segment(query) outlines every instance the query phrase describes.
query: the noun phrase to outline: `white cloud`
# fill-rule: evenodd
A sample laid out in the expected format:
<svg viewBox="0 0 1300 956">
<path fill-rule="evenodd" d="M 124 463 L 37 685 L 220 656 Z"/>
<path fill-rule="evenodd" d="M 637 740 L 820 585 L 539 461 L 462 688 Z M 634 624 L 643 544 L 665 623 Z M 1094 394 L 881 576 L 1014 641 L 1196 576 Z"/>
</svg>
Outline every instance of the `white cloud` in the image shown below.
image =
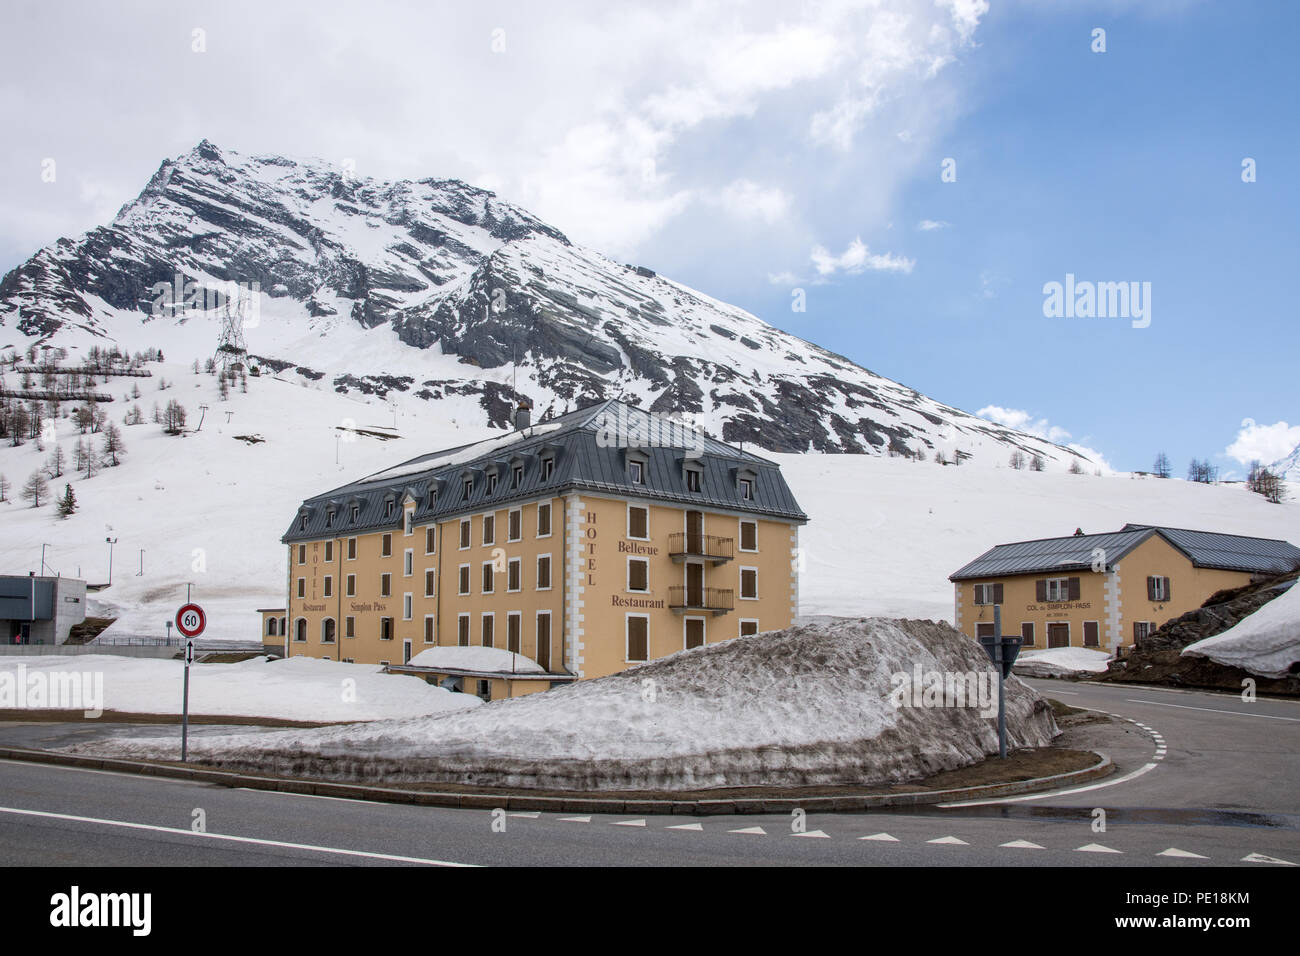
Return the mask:
<svg viewBox="0 0 1300 956">
<path fill-rule="evenodd" d="M 791 197 L 778 187 L 764 187 L 750 180 L 738 179 L 727 185 L 717 200 L 728 212 L 740 218 L 757 218 L 769 223 L 777 222 L 787 216 L 791 203 Z"/>
<path fill-rule="evenodd" d="M 1057 443 L 1064 444 L 1071 436 L 1067 430 L 1050 424 L 1045 418 L 1036 418 L 1026 410 L 1005 408 L 993 404 L 977 410 L 977 415 L 990 421 Z"/>
<path fill-rule="evenodd" d="M 838 272 L 849 274 L 857 274 L 867 271 L 884 271 L 910 273 L 915 265 L 915 260 L 890 253 L 877 254 L 870 251 L 860 238 L 855 238 L 842 254 L 834 255 L 821 245 L 814 246 L 810 254 L 810 258 L 818 275 L 826 278 Z"/>
<path fill-rule="evenodd" d="M 1269 425 L 1261 425 L 1248 418 L 1243 420 L 1235 440 L 1225 450 L 1223 454 L 1246 466 L 1256 460 L 1267 466 L 1287 456 L 1300 444 L 1300 425 L 1291 426 L 1285 420 Z"/>
<path fill-rule="evenodd" d="M 928 219 L 923 219 L 917 224 L 917 229 L 921 231 L 932 231 L 947 228 L 951 225 L 945 221 L 939 221 Z"/>
</svg>

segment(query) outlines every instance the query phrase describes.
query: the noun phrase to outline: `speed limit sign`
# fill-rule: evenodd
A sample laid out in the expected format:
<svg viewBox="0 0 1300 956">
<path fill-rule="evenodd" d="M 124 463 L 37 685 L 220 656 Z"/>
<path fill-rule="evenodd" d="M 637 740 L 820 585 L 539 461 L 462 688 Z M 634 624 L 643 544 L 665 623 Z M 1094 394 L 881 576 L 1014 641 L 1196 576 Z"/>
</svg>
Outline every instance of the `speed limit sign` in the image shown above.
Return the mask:
<svg viewBox="0 0 1300 956">
<path fill-rule="evenodd" d="M 199 636 L 205 628 L 206 618 L 204 611 L 196 604 L 190 603 L 183 606 L 178 610 L 175 620 L 178 629 L 186 638 L 193 638 Z"/>
</svg>

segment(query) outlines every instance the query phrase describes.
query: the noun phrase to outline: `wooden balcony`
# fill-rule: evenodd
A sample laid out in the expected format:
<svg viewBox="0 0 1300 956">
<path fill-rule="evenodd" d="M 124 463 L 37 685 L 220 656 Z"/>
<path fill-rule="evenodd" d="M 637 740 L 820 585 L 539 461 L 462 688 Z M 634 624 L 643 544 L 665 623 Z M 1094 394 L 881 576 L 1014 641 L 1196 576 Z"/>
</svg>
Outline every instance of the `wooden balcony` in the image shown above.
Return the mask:
<svg viewBox="0 0 1300 956">
<path fill-rule="evenodd" d="M 688 558 L 701 558 L 709 561 L 715 565 L 734 559 L 734 538 L 685 532 L 681 532 L 668 535 L 668 554 L 674 562 L 680 563 Z"/>
<path fill-rule="evenodd" d="M 706 587 L 670 586 L 668 590 L 668 606 L 675 613 L 683 613 L 693 611 L 707 611 L 716 615 L 726 613 L 734 609 L 734 590 Z"/>
</svg>

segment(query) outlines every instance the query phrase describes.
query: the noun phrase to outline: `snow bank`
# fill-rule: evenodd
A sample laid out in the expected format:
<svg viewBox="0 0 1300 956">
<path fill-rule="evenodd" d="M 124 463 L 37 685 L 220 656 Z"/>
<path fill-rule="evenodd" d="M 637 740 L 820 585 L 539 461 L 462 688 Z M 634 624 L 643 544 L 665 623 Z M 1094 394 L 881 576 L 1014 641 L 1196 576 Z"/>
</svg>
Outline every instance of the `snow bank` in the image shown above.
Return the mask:
<svg viewBox="0 0 1300 956">
<path fill-rule="evenodd" d="M 532 660 L 522 655 L 500 648 L 464 646 L 443 646 L 429 648 L 415 655 L 408 663 L 413 666 L 437 668 L 449 668 L 468 671 L 514 673 L 544 673 L 543 669 Z"/>
<path fill-rule="evenodd" d="M 1021 676 L 1040 677 L 1067 677 L 1107 672 L 1110 655 L 1105 652 L 1079 647 L 1066 647 L 1037 650 L 1021 651 L 1013 667 L 1013 672 Z"/>
<path fill-rule="evenodd" d="M 1190 644 L 1182 652 L 1182 656 L 1203 657 L 1223 665 L 1238 667 L 1263 677 L 1280 678 L 1295 674 L 1300 657 L 1300 586 L 1292 586 L 1285 593 L 1264 605 L 1222 633 Z"/>
<path fill-rule="evenodd" d="M 416 677 L 384 674 L 378 665 L 347 664 L 301 657 L 277 661 L 259 657 L 238 663 L 194 665 L 190 677 L 190 713 L 200 715 L 261 717 L 320 722 L 369 721 L 470 709 L 481 705 L 479 698 L 434 687 Z M 132 658 L 104 655 L 0 657 L 0 673 L 12 672 L 30 679 L 39 672 L 47 677 L 59 672 L 102 675 L 103 691 L 102 709 L 132 713 L 181 714 L 184 666 L 181 661 Z"/>
<path fill-rule="evenodd" d="M 903 781 L 974 763 L 997 750 L 995 695 L 985 700 L 986 710 L 923 694 L 920 685 L 964 676 L 996 691 L 996 677 L 983 649 L 944 623 L 874 619 L 837 619 L 739 638 L 686 651 L 610 676 L 452 714 L 341 727 L 203 738 L 192 743 L 194 759 L 222 766 L 312 774 L 340 779 L 469 784 L 574 790 L 656 790 L 771 785 L 872 785 Z M 1007 682 L 1007 733 L 1011 747 L 1047 745 L 1057 731 L 1047 703 L 1014 677 Z M 82 751 L 157 758 L 174 756 L 175 741 L 134 738 L 79 745 Z"/>
</svg>

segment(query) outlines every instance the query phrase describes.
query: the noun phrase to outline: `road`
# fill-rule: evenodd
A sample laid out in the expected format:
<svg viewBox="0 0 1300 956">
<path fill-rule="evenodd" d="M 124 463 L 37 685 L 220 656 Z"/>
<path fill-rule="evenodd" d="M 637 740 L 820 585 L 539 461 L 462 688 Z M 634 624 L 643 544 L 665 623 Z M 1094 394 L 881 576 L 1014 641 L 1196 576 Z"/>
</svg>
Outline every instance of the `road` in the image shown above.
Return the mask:
<svg viewBox="0 0 1300 956">
<path fill-rule="evenodd" d="M 1002 866 L 1023 864 L 1073 866 L 1246 866 L 1275 868 L 1300 862 L 1300 704 L 1287 701 L 1245 701 L 1220 694 L 1030 681 L 1042 692 L 1075 706 L 1105 711 L 1131 719 L 1112 731 L 1109 750 L 1119 769 L 1115 776 L 1062 793 L 946 807 L 847 814 L 809 814 L 799 833 L 791 816 L 632 817 L 428 808 L 235 789 L 184 781 L 18 762 L 0 761 L 0 864 L 18 865 L 649 865 L 653 866 L 806 865 Z M 84 735 L 87 725 L 12 724 L 0 726 L 0 744 L 30 746 Z M 1105 811 L 1105 830 L 1097 830 L 1098 809 Z"/>
</svg>

